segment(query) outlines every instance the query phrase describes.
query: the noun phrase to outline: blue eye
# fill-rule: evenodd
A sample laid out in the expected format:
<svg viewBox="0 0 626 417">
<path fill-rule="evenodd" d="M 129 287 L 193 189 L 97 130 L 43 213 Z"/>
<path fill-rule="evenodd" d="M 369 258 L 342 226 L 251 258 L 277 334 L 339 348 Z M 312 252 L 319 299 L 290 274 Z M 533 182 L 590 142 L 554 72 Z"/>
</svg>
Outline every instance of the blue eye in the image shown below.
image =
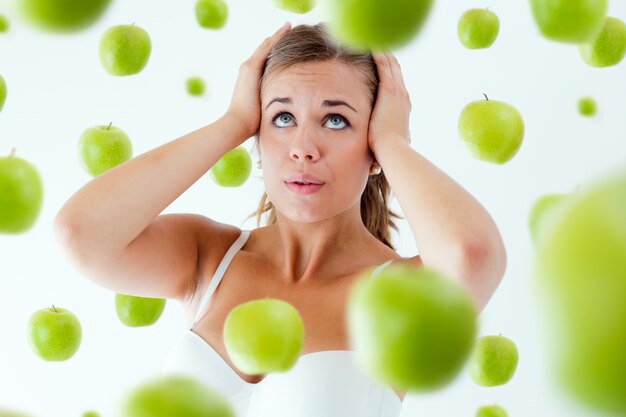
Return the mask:
<svg viewBox="0 0 626 417">
<path fill-rule="evenodd" d="M 325 120 L 330 128 L 334 130 L 341 130 L 346 128 L 350 126 L 350 124 L 346 118 L 338 114 L 330 114 L 326 116 Z M 278 112 L 271 119 L 273 124 L 278 127 L 289 127 L 288 124 L 289 122 L 293 122 L 293 117 L 290 113 L 284 112 Z"/>
<path fill-rule="evenodd" d="M 288 123 L 292 118 L 291 114 L 287 113 L 279 113 L 273 117 L 272 122 L 280 127 L 281 127 L 285 126 L 279 123 Z"/>
<path fill-rule="evenodd" d="M 338 128 L 335 130 L 340 130 L 346 128 L 350 125 L 348 121 L 342 116 L 337 114 L 330 114 L 332 115 L 328 115 L 327 120 L 333 127 L 333 129 Z M 344 126 L 341 126 L 341 123 L 344 123 Z"/>
</svg>

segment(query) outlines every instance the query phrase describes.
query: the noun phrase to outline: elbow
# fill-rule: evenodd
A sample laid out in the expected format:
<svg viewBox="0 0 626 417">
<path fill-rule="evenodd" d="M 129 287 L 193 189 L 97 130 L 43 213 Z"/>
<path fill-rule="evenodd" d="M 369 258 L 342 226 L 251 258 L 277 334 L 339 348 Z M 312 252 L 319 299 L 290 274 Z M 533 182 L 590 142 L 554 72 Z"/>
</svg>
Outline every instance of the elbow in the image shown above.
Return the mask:
<svg viewBox="0 0 626 417">
<path fill-rule="evenodd" d="M 81 264 L 86 260 L 88 253 L 87 249 L 89 245 L 81 239 L 81 228 L 79 223 L 63 217 L 57 214 L 53 222 L 53 234 L 58 247 L 67 260 L 76 267 Z"/>
<path fill-rule="evenodd" d="M 461 260 L 458 265 L 458 269 L 460 272 L 460 278 L 465 287 L 469 290 L 470 295 L 473 300 L 478 312 L 481 312 L 486 305 L 501 282 L 505 274 L 507 265 L 507 257 L 505 248 L 499 236 L 495 239 L 467 244 L 461 246 L 460 255 Z"/>
<path fill-rule="evenodd" d="M 65 249 L 69 247 L 74 246 L 74 242 L 77 240 L 78 228 L 75 222 L 73 222 L 69 219 L 59 213 L 58 212 L 54 219 L 53 224 L 53 234 L 58 245 Z"/>
</svg>

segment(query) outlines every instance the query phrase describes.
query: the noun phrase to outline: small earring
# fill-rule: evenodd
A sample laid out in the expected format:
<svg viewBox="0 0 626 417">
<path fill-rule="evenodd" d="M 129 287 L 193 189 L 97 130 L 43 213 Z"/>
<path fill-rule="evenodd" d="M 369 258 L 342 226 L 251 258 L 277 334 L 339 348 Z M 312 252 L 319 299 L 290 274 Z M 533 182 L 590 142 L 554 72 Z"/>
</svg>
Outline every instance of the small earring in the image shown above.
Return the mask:
<svg viewBox="0 0 626 417">
<path fill-rule="evenodd" d="M 377 175 L 381 173 L 382 169 L 381 165 L 375 164 L 370 168 L 369 174 L 370 172 L 370 175 Z"/>
</svg>

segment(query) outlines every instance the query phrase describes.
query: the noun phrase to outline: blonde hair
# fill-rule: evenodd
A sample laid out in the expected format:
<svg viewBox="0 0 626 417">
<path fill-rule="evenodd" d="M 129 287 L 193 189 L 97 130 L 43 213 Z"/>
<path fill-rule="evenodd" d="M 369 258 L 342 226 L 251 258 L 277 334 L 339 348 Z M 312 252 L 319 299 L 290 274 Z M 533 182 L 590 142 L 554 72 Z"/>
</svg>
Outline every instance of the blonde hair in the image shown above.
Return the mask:
<svg viewBox="0 0 626 417">
<path fill-rule="evenodd" d="M 363 75 L 370 96 L 372 109 L 375 103 L 378 87 L 378 76 L 375 63 L 370 52 L 358 51 L 339 44 L 331 38 L 324 23 L 320 23 L 314 26 L 306 25 L 299 25 L 294 27 L 277 42 L 269 54 L 260 82 L 261 90 L 266 82 L 274 75 L 291 66 L 303 63 L 335 60 L 350 65 Z M 390 227 L 398 232 L 398 227 L 391 218 L 403 218 L 390 210 L 387 206 L 391 190 L 390 186 L 383 172 L 377 175 L 370 175 L 366 186 L 362 194 L 360 204 L 361 216 L 364 224 L 370 233 L 380 241 L 394 250 L 390 237 Z M 248 218 L 256 216 L 257 226 L 260 226 L 262 214 L 266 213 L 267 226 L 276 223 L 276 213 L 274 205 L 268 199 L 266 192 L 263 193 L 259 206 Z M 255 136 L 254 148 L 258 151 L 259 135 L 258 130 Z"/>
</svg>

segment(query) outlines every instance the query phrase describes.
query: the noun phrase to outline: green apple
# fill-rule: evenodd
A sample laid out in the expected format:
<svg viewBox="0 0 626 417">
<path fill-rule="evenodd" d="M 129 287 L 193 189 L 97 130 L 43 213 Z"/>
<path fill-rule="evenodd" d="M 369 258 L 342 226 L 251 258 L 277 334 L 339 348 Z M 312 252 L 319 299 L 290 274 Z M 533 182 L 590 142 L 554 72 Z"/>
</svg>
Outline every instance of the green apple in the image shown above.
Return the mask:
<svg viewBox="0 0 626 417">
<path fill-rule="evenodd" d="M 460 137 L 470 155 L 474 158 L 493 163 L 502 164 L 510 160 L 518 151 L 521 145 L 524 134 L 524 123 L 521 115 L 515 107 L 505 102 L 487 99 L 471 102 L 462 109 L 458 122 L 458 129 Z"/>
<path fill-rule="evenodd" d="M 132 158 L 132 144 L 125 132 L 118 128 L 110 124 L 107 126 L 102 125 L 88 128 L 82 134 L 79 140 L 78 147 L 78 151 L 79 159 L 84 169 L 92 176 L 97 176 L 106 171 Z"/>
<path fill-rule="evenodd" d="M 29 414 L 25 414 L 27 413 L 20 412 L 13 410 L 9 410 L 1 408 L 0 409 L 0 417 L 33 417 Z"/>
<path fill-rule="evenodd" d="M 614 17 L 607 17 L 601 30 L 591 39 L 587 42 L 579 45 L 579 52 L 584 61 L 590 66 L 595 67 L 607 67 L 616 65 L 620 63 L 626 54 L 626 24 L 622 21 Z"/>
<path fill-rule="evenodd" d="M 1 111 L 3 107 L 6 100 L 7 92 L 7 90 L 6 83 L 4 79 L 0 74 L 0 109 Z"/>
<path fill-rule="evenodd" d="M 477 314 L 469 294 L 457 283 L 430 269 L 392 265 L 383 270 L 374 280 L 367 273 L 357 281 L 350 293 L 347 312 L 350 342 L 356 348 L 358 362 L 371 376 L 403 389 L 414 391 L 433 391 L 451 382 L 460 371 L 471 352 L 477 329 Z"/>
<path fill-rule="evenodd" d="M 10 27 L 9 20 L 4 15 L 0 15 L 0 33 L 7 33 Z"/>
<path fill-rule="evenodd" d="M 242 146 L 238 146 L 221 157 L 210 170 L 210 177 L 219 185 L 223 187 L 236 187 L 242 185 L 249 178 L 251 171 L 251 158 L 247 150 Z"/>
<path fill-rule="evenodd" d="M 607 12 L 608 0 L 530 0 L 533 17 L 542 35 L 551 40 L 569 43 L 581 43 L 590 40 L 601 28 Z"/>
<path fill-rule="evenodd" d="M 324 7 L 322 13 L 326 17 L 322 20 L 329 21 L 329 29 L 333 37 L 342 43 L 346 43 L 356 49 L 377 49 L 386 48 L 391 49 L 408 44 L 418 33 L 430 12 L 433 0 L 390 0 L 386 1 L 374 0 L 364 0 L 360 1 L 348 0 L 335 0 L 322 3 Z"/>
<path fill-rule="evenodd" d="M 593 98 L 589 97 L 581 97 L 578 102 L 578 110 L 581 115 L 586 116 L 594 116 L 597 111 L 597 103 Z"/>
<path fill-rule="evenodd" d="M 144 68 L 148 61 L 151 51 L 151 41 L 149 35 L 145 30 L 137 26 L 131 25 L 118 25 L 109 28 L 105 31 L 100 40 L 99 49 L 99 55 L 101 63 L 105 70 L 110 74 L 116 76 L 125 76 L 137 74 Z"/>
<path fill-rule="evenodd" d="M 66 309 L 52 306 L 52 307 L 38 310 L 30 317 L 27 328 L 27 334 L 29 343 L 34 353 L 42 359 L 48 361 L 64 361 L 72 357 L 77 351 L 80 345 L 82 337 L 82 329 L 79 321 L 75 315 L 70 311 Z"/>
<path fill-rule="evenodd" d="M 160 317 L 165 307 L 166 300 L 162 298 L 150 298 L 121 294 L 117 293 L 115 298 L 116 312 L 120 321 L 127 326 L 134 327 L 148 326 L 154 324 Z"/>
<path fill-rule="evenodd" d="M 255 375 L 273 372 L 284 372 L 290 369 L 297 361 L 304 342 L 304 325 L 299 313 L 292 305 L 282 300 L 269 298 L 247 302 L 239 305 L 232 309 L 225 320 L 223 332 L 224 343 L 229 356 L 235 366 L 241 371 L 250 375 Z"/>
<path fill-rule="evenodd" d="M 102 16 L 112 0 L 12 0 L 12 4 L 17 14 L 32 25 L 40 29 L 51 32 L 66 33 L 79 31 L 92 25 Z"/>
<path fill-rule="evenodd" d="M 470 358 L 468 368 L 471 379 L 477 384 L 483 386 L 497 386 L 506 384 L 513 376 L 518 364 L 518 351 L 514 342 L 506 337 L 500 336 L 485 336 L 478 339 Z"/>
<path fill-rule="evenodd" d="M 169 375 L 145 382 L 135 388 L 124 398 L 121 408 L 121 417 L 235 417 L 235 413 L 227 400 L 214 390 L 195 379 L 184 375 Z"/>
<path fill-rule="evenodd" d="M 189 77 L 186 82 L 186 89 L 189 95 L 196 96 L 203 96 L 205 89 L 205 83 L 203 79 L 199 77 Z"/>
<path fill-rule="evenodd" d="M 202 27 L 208 29 L 221 29 L 225 24 L 228 18 L 228 6 L 224 0 L 197 0 L 195 7 L 195 14 L 198 24 Z"/>
<path fill-rule="evenodd" d="M 273 0 L 275 7 L 284 10 L 295 13 L 302 14 L 306 13 L 312 10 L 316 5 L 316 0 Z"/>
<path fill-rule="evenodd" d="M 476 414 L 476 417 L 508 417 L 508 414 L 504 408 L 496 404 L 492 405 L 478 407 Z"/>
<path fill-rule="evenodd" d="M 536 273 L 537 293 L 539 297 L 545 334 L 544 339 L 556 379 L 565 390 L 583 402 L 600 410 L 620 415 L 626 415 L 626 400 L 624 378 L 626 373 L 626 275 L 626 174 L 623 170 L 598 181 L 571 198 L 562 214 L 550 230 L 537 254 Z"/>
<path fill-rule="evenodd" d="M 555 222 L 562 210 L 564 204 L 570 195 L 562 193 L 551 193 L 540 196 L 533 204 L 530 211 L 528 226 L 532 241 L 535 247 L 539 247 L 549 229 Z"/>
<path fill-rule="evenodd" d="M 27 161 L 14 155 L 14 149 L 8 157 L 0 157 L 0 233 L 6 233 L 13 234 L 25 232 L 31 228 L 37 220 L 42 206 L 43 194 L 43 187 L 40 175 L 35 167 Z"/>
<path fill-rule="evenodd" d="M 496 14 L 488 9 L 475 9 L 466 10 L 458 21 L 457 30 L 458 37 L 463 46 L 469 49 L 478 49 L 490 47 L 497 37 L 499 30 L 499 20 Z"/>
</svg>

